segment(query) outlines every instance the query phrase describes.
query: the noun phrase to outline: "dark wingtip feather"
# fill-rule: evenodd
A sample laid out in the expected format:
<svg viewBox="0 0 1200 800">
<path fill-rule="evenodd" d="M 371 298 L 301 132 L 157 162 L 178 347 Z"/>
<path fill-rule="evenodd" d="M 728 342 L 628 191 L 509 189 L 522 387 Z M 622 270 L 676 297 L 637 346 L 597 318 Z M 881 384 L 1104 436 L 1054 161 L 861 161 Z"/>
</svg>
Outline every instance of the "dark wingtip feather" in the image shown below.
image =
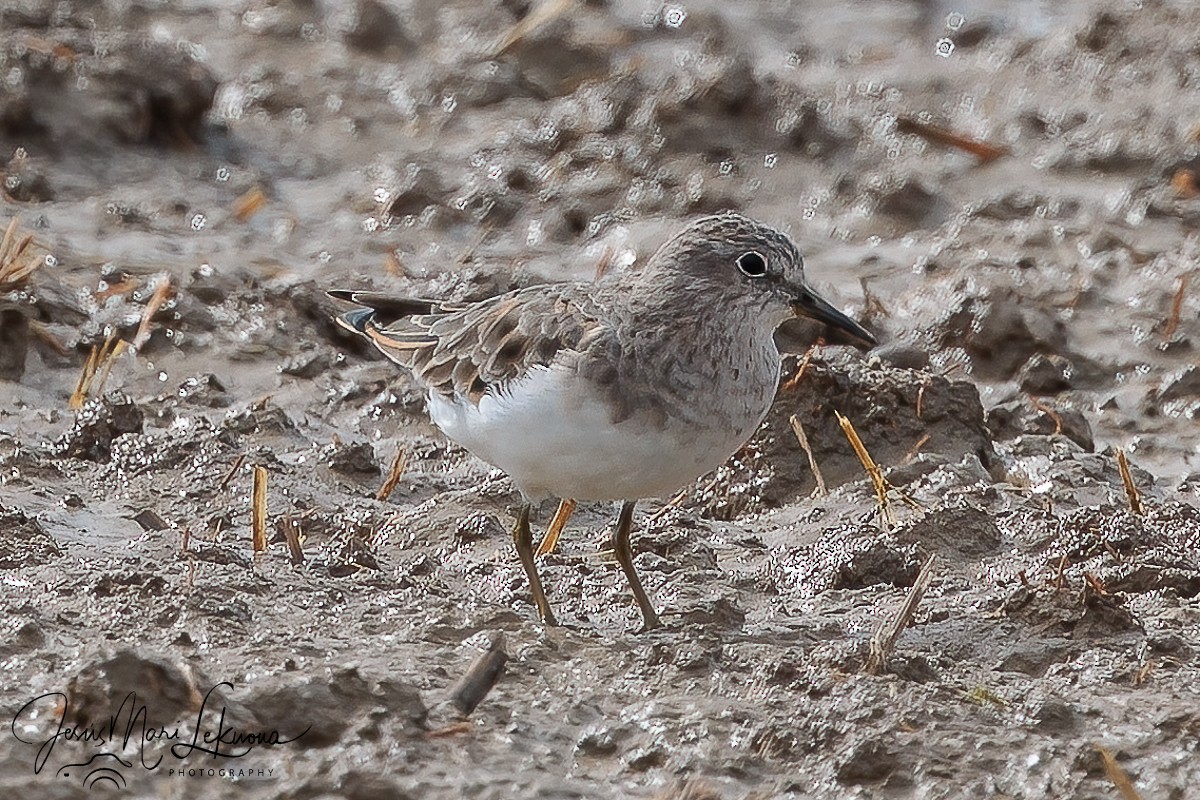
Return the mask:
<svg viewBox="0 0 1200 800">
<path fill-rule="evenodd" d="M 340 315 L 336 318 L 338 323 L 348 329 L 360 333 L 365 333 L 367 325 L 374 317 L 376 312 L 372 309 L 366 308 L 360 308 Z M 349 299 L 347 298 L 337 298 L 340 299 Z"/>
<path fill-rule="evenodd" d="M 425 299 L 397 297 L 381 292 L 357 290 L 330 290 L 326 293 L 334 299 L 353 303 L 370 308 L 378 313 L 382 325 L 405 317 L 432 313 L 443 305 L 439 303 Z"/>
</svg>

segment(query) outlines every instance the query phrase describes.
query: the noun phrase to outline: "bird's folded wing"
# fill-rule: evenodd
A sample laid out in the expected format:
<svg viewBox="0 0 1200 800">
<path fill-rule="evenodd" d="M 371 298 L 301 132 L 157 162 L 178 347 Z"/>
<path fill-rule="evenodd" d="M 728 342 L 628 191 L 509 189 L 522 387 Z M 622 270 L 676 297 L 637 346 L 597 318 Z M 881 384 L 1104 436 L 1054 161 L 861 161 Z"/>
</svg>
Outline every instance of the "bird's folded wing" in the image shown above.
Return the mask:
<svg viewBox="0 0 1200 800">
<path fill-rule="evenodd" d="M 339 322 L 369 338 L 390 359 L 412 370 L 415 376 L 431 389 L 449 397 L 460 396 L 476 403 L 490 391 L 503 391 L 505 385 L 537 366 L 547 366 L 583 350 L 605 333 L 605 327 L 595 302 L 577 286 L 565 283 L 561 288 L 536 287 L 512 292 L 471 305 L 455 307 L 434 301 L 388 297 L 362 292 L 330 292 L 334 297 L 369 306 L 343 315 Z"/>
</svg>

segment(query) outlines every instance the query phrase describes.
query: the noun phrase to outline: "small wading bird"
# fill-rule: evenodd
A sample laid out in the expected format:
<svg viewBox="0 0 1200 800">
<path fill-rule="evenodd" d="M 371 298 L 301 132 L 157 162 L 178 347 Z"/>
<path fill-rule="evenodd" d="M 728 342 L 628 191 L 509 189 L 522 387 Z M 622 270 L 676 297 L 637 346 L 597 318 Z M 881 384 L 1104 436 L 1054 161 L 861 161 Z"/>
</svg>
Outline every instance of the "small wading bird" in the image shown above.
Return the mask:
<svg viewBox="0 0 1200 800">
<path fill-rule="evenodd" d="M 750 438 L 767 414 L 778 387 L 781 358 L 773 338 L 776 328 L 792 316 L 811 317 L 863 347 L 875 343 L 873 335 L 819 296 L 805 283 L 802 258 L 788 236 L 739 214 L 725 213 L 696 220 L 664 244 L 641 268 L 610 272 L 596 282 L 532 286 L 465 306 L 354 291 L 332 291 L 331 296 L 361 306 L 338 317 L 343 326 L 366 337 L 391 360 L 410 370 L 428 392 L 428 414 L 448 438 L 510 475 L 524 497 L 512 535 L 542 622 L 557 625 L 537 572 L 529 522 L 531 501 L 550 496 L 586 501 L 621 501 L 613 548 L 641 612 L 645 631 L 661 623 L 635 572 L 630 537 L 636 500 L 667 495 L 721 465 Z"/>
</svg>

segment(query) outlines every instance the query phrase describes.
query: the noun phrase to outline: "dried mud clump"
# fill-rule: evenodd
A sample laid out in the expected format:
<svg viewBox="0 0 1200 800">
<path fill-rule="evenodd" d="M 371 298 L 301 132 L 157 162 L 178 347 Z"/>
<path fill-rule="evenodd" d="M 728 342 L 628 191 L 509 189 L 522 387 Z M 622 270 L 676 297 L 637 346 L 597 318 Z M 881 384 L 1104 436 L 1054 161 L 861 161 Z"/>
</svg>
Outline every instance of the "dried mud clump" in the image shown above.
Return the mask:
<svg viewBox="0 0 1200 800">
<path fill-rule="evenodd" d="M 55 442 L 55 451 L 60 456 L 107 463 L 111 455 L 114 441 L 123 435 L 143 432 L 144 411 L 124 392 L 113 390 L 103 397 L 90 400 L 77 412 L 73 426 Z"/>
<path fill-rule="evenodd" d="M 1023 587 L 1015 591 L 1003 604 L 1002 610 L 1007 616 L 1021 621 L 1040 634 L 1052 633 L 1079 639 L 1104 639 L 1130 632 L 1144 633 L 1144 628 L 1120 596 L 1097 590 L 1091 583 L 1075 588 L 1039 587 Z"/>
<path fill-rule="evenodd" d="M 1052 409 L 1029 400 L 1010 400 L 991 407 L 987 413 L 987 426 L 997 442 L 1013 440 L 1024 435 L 1047 436 L 1062 435 L 1087 452 L 1094 451 L 1095 445 L 1092 427 L 1080 409 L 1060 406 Z"/>
<path fill-rule="evenodd" d="M 0 300 L 0 380 L 11 381 L 19 380 L 24 373 L 26 364 L 26 356 L 29 339 L 29 328 L 28 315 L 23 307 Z"/>
<path fill-rule="evenodd" d="M 1096 369 L 1083 355 L 1065 351 L 1069 336 L 1065 323 L 1048 310 L 1027 302 L 1013 290 L 995 290 L 986 298 L 968 298 L 934 328 L 939 348 L 961 347 L 970 357 L 978 377 L 995 380 L 1019 379 L 1035 394 L 1053 393 L 1069 386 L 1084 387 Z M 1047 360 L 1036 359 L 1045 355 Z"/>
<path fill-rule="evenodd" d="M 62 551 L 55 540 L 36 519 L 28 516 L 25 512 L 18 508 L 0 505 L 0 532 L 4 532 L 0 539 L 0 569 L 16 569 L 48 563 L 61 555 Z"/>
<path fill-rule="evenodd" d="M 922 560 L 916 546 L 868 525 L 843 524 L 825 528 L 813 545 L 784 549 L 772 555 L 771 574 L 778 589 L 786 594 L 795 591 L 806 596 L 836 589 L 860 589 L 881 584 L 907 588 L 912 585 L 920 569 Z"/>
<path fill-rule="evenodd" d="M 1090 506 L 1066 513 L 1057 520 L 1051 537 L 1043 543 L 1047 566 L 1053 568 L 1064 558 L 1066 575 L 1090 575 L 1109 592 L 1124 594 L 1167 593 L 1179 598 L 1194 598 L 1200 593 L 1200 511 L 1186 503 L 1172 502 L 1151 507 L 1145 516 L 1139 516 L 1121 508 Z"/>
<path fill-rule="evenodd" d="M 6 124 L 0 133 L 15 136 L 48 132 L 55 147 L 81 143 L 98 146 L 109 140 L 127 143 L 192 147 L 203 138 L 206 116 L 213 103 L 219 82 L 209 68 L 183 49 L 148 41 L 138 36 L 110 30 L 103 35 L 104 46 L 97 46 L 101 38 L 81 32 L 97 24 L 80 10 L 79 27 L 26 28 L 10 39 L 4 55 L 19 77 L 14 102 L 0 104 L 0 119 L 14 118 L 14 124 Z M 28 42 L 42 43 L 31 48 Z M 26 119 L 19 121 L 23 109 Z"/>
<path fill-rule="evenodd" d="M 202 691 L 206 691 L 209 684 L 188 664 L 137 653 L 131 650 L 122 650 L 110 657 L 84 665 L 67 684 L 69 718 L 63 721 L 69 724 L 83 726 L 105 722 L 127 699 L 131 692 L 136 694 L 135 708 L 145 708 L 147 725 L 165 728 L 178 719 L 194 716 L 203 703 Z"/>
<path fill-rule="evenodd" d="M 988 512 L 980 508 L 969 505 L 958 505 L 932 509 L 915 520 L 898 529 L 895 533 L 896 540 L 902 544 L 915 545 L 923 556 L 935 554 L 945 558 L 963 562 L 976 561 L 999 552 L 1002 544 L 1002 533 Z"/>
<path fill-rule="evenodd" d="M 336 744 L 353 728 L 355 736 L 373 741 L 386 738 L 401 742 L 423 733 L 428 713 L 418 691 L 411 686 L 389 679 L 369 680 L 354 668 L 337 670 L 326 677 L 311 677 L 253 698 L 246 704 L 258 720 L 290 736 L 306 731 L 294 744 L 303 749 L 326 747 Z"/>
<path fill-rule="evenodd" d="M 338 473 L 349 476 L 376 476 L 380 474 L 381 468 L 375 454 L 374 448 L 367 442 L 352 443 L 341 443 L 330 445 L 322 455 L 331 470 Z"/>
<path fill-rule="evenodd" d="M 935 454 L 955 463 L 968 453 L 975 456 L 986 469 L 998 462 L 975 385 L 926 372 L 879 365 L 847 353 L 833 351 L 810 358 L 797 378 L 800 361 L 789 358 L 784 367 L 785 382 L 760 434 L 762 452 L 774 471 L 761 496 L 769 505 L 781 505 L 810 493 L 816 486 L 808 461 L 798 444 L 789 419 L 794 415 L 802 425 L 815 460 L 829 489 L 863 477 L 862 466 L 838 424 L 835 411 L 850 419 L 875 461 L 886 468 L 899 465 L 918 454 Z"/>
</svg>

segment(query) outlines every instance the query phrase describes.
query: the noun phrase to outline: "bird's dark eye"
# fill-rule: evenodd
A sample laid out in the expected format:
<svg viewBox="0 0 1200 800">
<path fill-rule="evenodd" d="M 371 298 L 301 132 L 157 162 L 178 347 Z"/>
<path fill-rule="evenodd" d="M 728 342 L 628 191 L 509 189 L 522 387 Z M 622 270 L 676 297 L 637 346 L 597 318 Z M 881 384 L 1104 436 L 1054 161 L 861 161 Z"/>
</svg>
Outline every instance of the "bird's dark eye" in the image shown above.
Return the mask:
<svg viewBox="0 0 1200 800">
<path fill-rule="evenodd" d="M 767 267 L 766 262 L 763 256 L 756 252 L 752 251 L 743 254 L 737 258 L 736 263 L 740 271 L 747 276 L 752 277 L 763 277 L 767 272 Z"/>
</svg>

